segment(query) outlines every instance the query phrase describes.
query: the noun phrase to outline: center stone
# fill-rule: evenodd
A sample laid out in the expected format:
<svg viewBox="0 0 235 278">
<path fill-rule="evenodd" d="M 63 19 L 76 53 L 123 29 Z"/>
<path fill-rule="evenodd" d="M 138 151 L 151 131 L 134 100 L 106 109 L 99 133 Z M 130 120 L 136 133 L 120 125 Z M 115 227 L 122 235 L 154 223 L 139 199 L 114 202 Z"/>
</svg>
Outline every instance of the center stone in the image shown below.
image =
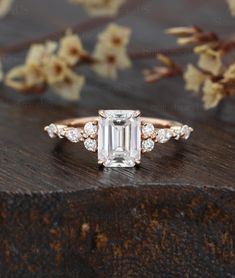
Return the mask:
<svg viewBox="0 0 235 278">
<path fill-rule="evenodd" d="M 98 145 L 98 160 L 103 163 L 104 167 L 134 167 L 136 163 L 140 161 L 141 155 L 141 121 L 139 115 L 139 111 L 127 110 L 103 110 L 99 120 Z"/>
</svg>

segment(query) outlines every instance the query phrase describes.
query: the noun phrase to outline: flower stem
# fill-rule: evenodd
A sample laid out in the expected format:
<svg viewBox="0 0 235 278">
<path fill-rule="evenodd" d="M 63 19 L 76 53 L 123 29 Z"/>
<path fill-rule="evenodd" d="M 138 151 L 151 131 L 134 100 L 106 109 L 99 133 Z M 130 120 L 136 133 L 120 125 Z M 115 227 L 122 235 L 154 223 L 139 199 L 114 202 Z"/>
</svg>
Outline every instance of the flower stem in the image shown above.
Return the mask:
<svg viewBox="0 0 235 278">
<path fill-rule="evenodd" d="M 145 59 L 154 58 L 159 54 L 163 54 L 169 56 L 175 56 L 180 55 L 189 54 L 192 52 L 192 48 L 190 47 L 178 47 L 174 48 L 156 49 L 143 50 L 135 51 L 128 51 L 129 56 L 132 60 Z"/>
</svg>

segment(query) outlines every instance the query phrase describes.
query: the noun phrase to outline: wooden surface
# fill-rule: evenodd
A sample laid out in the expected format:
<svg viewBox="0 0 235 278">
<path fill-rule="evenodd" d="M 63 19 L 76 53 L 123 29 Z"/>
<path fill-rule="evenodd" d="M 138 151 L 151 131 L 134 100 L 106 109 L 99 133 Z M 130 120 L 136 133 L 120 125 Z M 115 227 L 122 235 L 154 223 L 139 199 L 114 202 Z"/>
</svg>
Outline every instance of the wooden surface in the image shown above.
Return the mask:
<svg viewBox="0 0 235 278">
<path fill-rule="evenodd" d="M 132 70 L 120 74 L 118 81 L 112 82 L 98 77 L 85 67 L 81 70 L 87 77 L 87 84 L 82 93 L 82 100 L 77 104 L 70 104 L 62 101 L 49 92 L 44 96 L 32 97 L 23 96 L 1 87 L 0 103 L 0 277 L 147 277 L 235 277 L 234 223 L 235 215 L 235 126 L 235 100 L 231 98 L 223 102 L 218 109 L 208 112 L 203 111 L 201 101 L 185 91 L 183 81 L 178 78 L 164 81 L 158 84 L 145 84 L 141 74 L 141 70 L 154 64 L 152 60 L 134 61 Z M 115 108 L 140 109 L 144 116 L 159 117 L 182 121 L 194 127 L 195 131 L 188 142 L 172 142 L 157 147 L 155 152 L 144 155 L 140 169 L 98 169 L 96 156 L 77 146 L 49 139 L 43 131 L 44 126 L 53 121 L 71 117 L 96 115 L 100 108 Z M 224 35 L 234 31 L 234 20 L 230 17 L 226 4 L 219 0 L 201 1 L 185 0 L 169 1 L 140 1 L 135 5 L 122 10 L 117 22 L 133 28 L 132 49 L 168 48 L 174 46 L 174 40 L 163 34 L 164 28 L 186 24 L 201 24 L 204 28 L 216 30 Z M 50 0 L 45 3 L 25 0 L 15 6 L 11 15 L 0 22 L 0 45 L 5 47 L 23 40 L 47 34 L 87 20 L 85 13 L 61 0 Z M 85 46 L 92 50 L 96 35 L 105 25 L 91 25 L 91 29 L 81 33 Z M 22 62 L 24 52 L 4 58 L 5 69 Z M 178 57 L 180 61 L 187 61 L 191 56 Z"/>
</svg>

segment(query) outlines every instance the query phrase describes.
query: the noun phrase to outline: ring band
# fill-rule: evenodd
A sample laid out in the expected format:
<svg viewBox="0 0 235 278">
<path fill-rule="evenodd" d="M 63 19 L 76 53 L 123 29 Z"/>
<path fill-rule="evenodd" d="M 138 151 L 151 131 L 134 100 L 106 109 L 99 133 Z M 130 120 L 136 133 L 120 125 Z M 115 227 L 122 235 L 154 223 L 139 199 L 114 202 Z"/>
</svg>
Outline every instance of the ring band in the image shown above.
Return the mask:
<svg viewBox="0 0 235 278">
<path fill-rule="evenodd" d="M 156 143 L 165 143 L 172 139 L 176 140 L 183 139 L 188 139 L 193 129 L 190 127 L 174 121 L 155 118 L 140 117 L 140 110 L 99 110 L 99 116 L 82 118 L 69 119 L 54 123 L 51 124 L 44 129 L 51 138 L 65 138 L 74 143 L 83 142 L 86 149 L 93 152 L 98 152 L 98 164 L 107 167 L 133 167 L 140 164 L 141 160 L 141 153 L 149 152 L 153 150 Z"/>
</svg>

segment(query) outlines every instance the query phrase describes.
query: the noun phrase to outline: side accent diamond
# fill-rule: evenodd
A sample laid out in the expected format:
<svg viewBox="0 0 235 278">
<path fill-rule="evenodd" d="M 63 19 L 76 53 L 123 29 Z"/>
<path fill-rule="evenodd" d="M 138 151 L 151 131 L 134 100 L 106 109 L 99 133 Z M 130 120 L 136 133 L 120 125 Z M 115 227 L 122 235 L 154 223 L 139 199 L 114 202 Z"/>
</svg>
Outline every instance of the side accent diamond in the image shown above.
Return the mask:
<svg viewBox="0 0 235 278">
<path fill-rule="evenodd" d="M 190 137 L 191 131 L 192 130 L 188 127 L 190 126 L 184 125 L 181 130 L 182 135 L 185 140 L 186 140 Z"/>
<path fill-rule="evenodd" d="M 160 129 L 157 133 L 156 140 L 157 138 L 157 142 L 164 143 L 168 142 L 172 137 L 173 136 L 173 132 L 169 129 Z"/>
<path fill-rule="evenodd" d="M 173 127 L 172 129 L 174 138 L 175 140 L 179 140 L 181 136 L 181 127 Z"/>
<path fill-rule="evenodd" d="M 95 139 L 87 138 L 84 142 L 84 144 L 85 148 L 89 151 L 95 152 L 97 149 L 97 143 Z"/>
<path fill-rule="evenodd" d="M 55 124 L 50 124 L 47 128 L 47 132 L 50 138 L 55 138 L 57 133 L 57 128 Z"/>
<path fill-rule="evenodd" d="M 57 127 L 57 136 L 58 134 L 59 138 L 63 138 L 64 137 L 66 132 L 64 128 L 62 127 Z"/>
<path fill-rule="evenodd" d="M 142 132 L 144 136 L 145 137 L 149 137 L 153 135 L 154 131 L 154 125 L 152 124 L 145 124 L 145 126 L 144 124 L 142 128 Z"/>
<path fill-rule="evenodd" d="M 76 128 L 71 128 L 65 132 L 65 135 L 68 140 L 74 143 L 78 143 L 81 136 L 81 134 L 80 129 Z"/>
<path fill-rule="evenodd" d="M 86 123 L 84 127 L 84 131 L 87 136 L 95 136 L 97 133 L 97 125 L 93 124 L 95 123 L 89 122 L 87 123 Z"/>
<path fill-rule="evenodd" d="M 142 150 L 145 152 L 149 152 L 153 150 L 154 148 L 155 143 L 154 142 L 152 139 L 146 139 L 148 140 L 144 140 L 142 143 Z"/>
</svg>

